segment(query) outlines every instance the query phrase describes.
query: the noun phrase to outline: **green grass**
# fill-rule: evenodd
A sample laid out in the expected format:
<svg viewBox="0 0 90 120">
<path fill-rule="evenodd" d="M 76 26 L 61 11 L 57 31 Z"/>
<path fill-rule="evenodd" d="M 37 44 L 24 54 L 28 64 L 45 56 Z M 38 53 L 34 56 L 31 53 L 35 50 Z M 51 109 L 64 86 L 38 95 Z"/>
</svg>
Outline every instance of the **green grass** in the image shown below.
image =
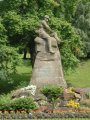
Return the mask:
<svg viewBox="0 0 90 120">
<path fill-rule="evenodd" d="M 28 60 L 24 60 L 22 64 L 23 65 L 18 66 L 17 69 L 17 74 L 16 74 L 12 76 L 15 81 L 16 83 L 17 81 L 18 87 L 23 87 L 28 85 L 30 81 L 32 70 L 32 68 L 29 60 L 27 61 Z"/>
<path fill-rule="evenodd" d="M 65 76 L 66 79 L 72 86 L 77 87 L 82 87 L 82 88 L 86 87 L 90 87 L 90 60 L 86 60 L 88 61 L 85 61 L 81 63 L 80 64 L 76 70 L 68 75 Z"/>
<path fill-rule="evenodd" d="M 21 62 L 19 66 L 17 66 L 17 70 L 16 74 L 12 74 L 11 77 L 12 78 L 9 82 L 7 81 L 0 81 L 0 93 L 8 93 L 13 90 L 16 89 L 23 87 L 28 85 L 30 81 L 32 70 L 31 63 L 30 65 L 30 60 L 23 60 L 22 64 Z"/>
</svg>

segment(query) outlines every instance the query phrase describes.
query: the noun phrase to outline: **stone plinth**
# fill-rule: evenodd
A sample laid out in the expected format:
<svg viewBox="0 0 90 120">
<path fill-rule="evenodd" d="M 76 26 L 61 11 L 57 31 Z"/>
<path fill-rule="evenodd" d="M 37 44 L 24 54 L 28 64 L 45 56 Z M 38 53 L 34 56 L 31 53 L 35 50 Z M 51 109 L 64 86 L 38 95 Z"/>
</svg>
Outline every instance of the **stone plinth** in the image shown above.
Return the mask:
<svg viewBox="0 0 90 120">
<path fill-rule="evenodd" d="M 39 50 L 37 49 L 37 53 L 34 66 L 32 73 L 32 76 L 30 84 L 32 85 L 36 85 L 37 87 L 41 87 L 47 85 L 58 85 L 63 87 L 66 88 L 67 84 L 66 86 L 66 81 L 64 79 L 62 68 L 60 55 L 59 50 L 54 38 L 52 40 L 53 44 L 55 44 L 55 47 L 53 48 L 55 52 L 54 54 L 48 52 L 48 49 L 46 41 L 41 39 L 41 41 L 41 43 L 39 38 L 38 38 L 37 37 L 35 41 L 37 42 L 35 43 L 37 43 L 38 40 L 39 39 L 40 44 L 37 44 L 36 45 L 36 49 L 37 48 L 39 48 Z M 40 51 L 40 47 L 41 47 L 41 51 Z"/>
</svg>

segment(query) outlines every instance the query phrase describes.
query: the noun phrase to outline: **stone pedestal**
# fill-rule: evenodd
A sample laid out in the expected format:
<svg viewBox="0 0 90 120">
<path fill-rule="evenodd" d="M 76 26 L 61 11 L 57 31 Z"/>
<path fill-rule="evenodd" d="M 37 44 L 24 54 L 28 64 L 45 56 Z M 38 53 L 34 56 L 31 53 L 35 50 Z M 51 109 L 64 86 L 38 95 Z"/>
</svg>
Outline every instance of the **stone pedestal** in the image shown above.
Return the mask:
<svg viewBox="0 0 90 120">
<path fill-rule="evenodd" d="M 53 51 L 55 51 L 55 53 L 53 54 L 48 52 L 48 47 L 47 43 L 48 44 L 46 40 L 40 38 L 36 38 L 35 40 L 36 44 L 36 51 L 37 51 L 34 67 L 32 72 L 32 76 L 31 80 L 30 85 L 36 85 L 38 89 L 39 88 L 40 88 L 46 85 L 58 85 L 64 87 L 62 88 L 66 88 L 67 86 L 66 81 L 64 79 L 62 68 L 60 55 L 56 39 L 52 37 L 51 40 L 52 38 L 52 43 Z"/>
</svg>

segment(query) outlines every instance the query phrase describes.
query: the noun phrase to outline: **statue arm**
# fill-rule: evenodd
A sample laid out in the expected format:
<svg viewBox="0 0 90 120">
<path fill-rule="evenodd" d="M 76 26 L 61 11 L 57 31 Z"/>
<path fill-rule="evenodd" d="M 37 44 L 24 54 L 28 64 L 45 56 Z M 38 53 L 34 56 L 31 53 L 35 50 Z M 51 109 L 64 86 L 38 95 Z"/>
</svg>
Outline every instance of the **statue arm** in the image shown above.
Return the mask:
<svg viewBox="0 0 90 120">
<path fill-rule="evenodd" d="M 53 32 L 51 28 L 49 26 L 45 21 L 42 21 L 42 23 L 45 28 L 46 29 L 50 31 L 51 32 Z"/>
<path fill-rule="evenodd" d="M 55 37 L 56 39 L 58 44 L 60 44 L 61 41 L 57 35 L 57 33 L 55 33 Z"/>
<path fill-rule="evenodd" d="M 57 42 L 59 45 L 61 41 L 58 36 L 56 32 L 53 32 L 52 35 L 57 41 Z"/>
</svg>

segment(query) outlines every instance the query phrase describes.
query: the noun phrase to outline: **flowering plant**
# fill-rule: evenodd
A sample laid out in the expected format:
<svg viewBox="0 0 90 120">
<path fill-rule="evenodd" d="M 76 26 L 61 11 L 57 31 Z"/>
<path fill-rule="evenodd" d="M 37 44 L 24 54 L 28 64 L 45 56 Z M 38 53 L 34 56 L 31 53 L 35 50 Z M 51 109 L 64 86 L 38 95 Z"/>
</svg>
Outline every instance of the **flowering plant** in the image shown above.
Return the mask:
<svg viewBox="0 0 90 120">
<path fill-rule="evenodd" d="M 0 109 L 0 114 L 2 114 L 2 111 Z"/>
<path fill-rule="evenodd" d="M 8 114 L 9 112 L 10 111 L 6 110 L 5 109 L 4 114 Z"/>
<path fill-rule="evenodd" d="M 20 89 L 23 90 L 30 90 L 31 94 L 34 95 L 35 95 L 36 89 L 37 87 L 34 85 L 29 85 L 26 87 Z"/>
<path fill-rule="evenodd" d="M 80 104 L 79 103 L 74 101 L 75 100 L 70 100 L 67 104 L 66 106 L 69 107 L 76 108 L 80 108 Z"/>
<path fill-rule="evenodd" d="M 11 110 L 10 113 L 15 113 L 15 111 L 13 110 Z"/>
<path fill-rule="evenodd" d="M 68 93 L 75 93 L 73 91 L 73 87 L 69 87 L 68 89 Z"/>
</svg>

